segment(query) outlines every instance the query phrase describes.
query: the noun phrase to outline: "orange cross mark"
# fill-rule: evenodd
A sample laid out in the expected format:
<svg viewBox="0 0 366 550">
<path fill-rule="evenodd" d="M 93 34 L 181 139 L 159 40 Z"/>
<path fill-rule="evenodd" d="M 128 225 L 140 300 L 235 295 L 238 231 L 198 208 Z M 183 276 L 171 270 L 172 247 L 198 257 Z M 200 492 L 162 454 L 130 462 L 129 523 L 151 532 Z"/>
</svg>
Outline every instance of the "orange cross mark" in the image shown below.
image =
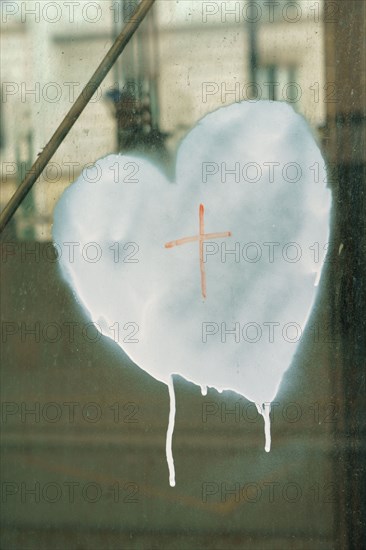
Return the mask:
<svg viewBox="0 0 366 550">
<path fill-rule="evenodd" d="M 204 205 L 200 203 L 199 210 L 199 235 L 188 237 L 182 238 L 177 240 L 171 241 L 165 244 L 165 248 L 172 248 L 172 247 L 193 242 L 199 242 L 200 269 L 201 277 L 201 289 L 202 295 L 205 300 L 206 296 L 206 276 L 203 258 L 203 245 L 204 241 L 212 240 L 213 239 L 230 237 L 232 235 L 230 231 L 221 233 L 204 233 Z"/>
</svg>

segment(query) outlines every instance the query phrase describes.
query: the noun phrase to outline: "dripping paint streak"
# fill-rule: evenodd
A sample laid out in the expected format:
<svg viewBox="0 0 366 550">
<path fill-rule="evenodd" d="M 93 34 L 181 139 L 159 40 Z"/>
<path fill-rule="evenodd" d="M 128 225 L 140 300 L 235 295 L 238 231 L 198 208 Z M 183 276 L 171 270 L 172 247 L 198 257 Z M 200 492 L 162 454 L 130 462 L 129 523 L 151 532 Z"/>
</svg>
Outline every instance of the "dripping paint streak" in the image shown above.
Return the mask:
<svg viewBox="0 0 366 550">
<path fill-rule="evenodd" d="M 271 404 L 269 403 L 263 403 L 262 405 L 256 404 L 257 409 L 259 413 L 263 416 L 264 421 L 265 441 L 265 450 L 266 452 L 270 452 L 271 444 L 271 433 L 270 416 Z"/>
<path fill-rule="evenodd" d="M 266 452 L 270 452 L 271 446 L 271 436 L 270 415 L 270 411 L 271 407 L 270 403 L 266 403 L 264 404 L 263 405 L 263 415 L 265 427 L 265 450 Z"/>
<path fill-rule="evenodd" d="M 176 407 L 174 385 L 173 381 L 173 377 L 171 376 L 168 384 L 170 403 L 169 419 L 167 432 L 166 439 L 166 455 L 169 471 L 169 482 L 171 487 L 175 487 L 175 474 L 174 461 L 172 451 L 172 438 L 174 430 L 175 417 Z"/>
</svg>

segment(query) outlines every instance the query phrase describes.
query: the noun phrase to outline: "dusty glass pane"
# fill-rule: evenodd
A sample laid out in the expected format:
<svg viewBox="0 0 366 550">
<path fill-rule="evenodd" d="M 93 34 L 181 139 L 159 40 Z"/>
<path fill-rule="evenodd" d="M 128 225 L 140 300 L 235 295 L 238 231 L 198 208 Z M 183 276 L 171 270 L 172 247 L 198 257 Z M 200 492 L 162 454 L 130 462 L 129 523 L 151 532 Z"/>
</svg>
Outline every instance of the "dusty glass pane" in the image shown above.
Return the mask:
<svg viewBox="0 0 366 550">
<path fill-rule="evenodd" d="M 365 253 L 365 98 L 364 1 L 245 1 L 157 0 L 1 235 L 1 289 L 2 373 L 1 384 L 2 480 L 2 548 L 175 549 L 193 548 L 308 549 L 361 548 L 364 534 L 364 449 L 362 442 L 365 418 L 364 377 L 365 336 L 364 293 Z M 169 408 L 168 387 L 134 364 L 114 341 L 97 331 L 78 294 L 62 276 L 52 238 L 53 211 L 64 190 L 83 172 L 93 186 L 99 177 L 93 163 L 112 152 L 151 158 L 165 176 L 174 182 L 176 157 L 181 141 L 202 117 L 218 109 L 243 102 L 260 105 L 260 101 L 285 102 L 306 119 L 326 161 L 332 208 L 329 244 L 315 241 L 302 251 L 320 263 L 326 257 L 314 308 L 298 339 L 288 332 L 280 334 L 296 347 L 295 357 L 283 378 L 271 410 L 272 452 L 264 452 L 264 421 L 253 402 L 232 391 L 219 392 L 209 386 L 207 394 L 180 375 L 174 376 L 176 415 L 173 444 L 177 486 L 170 488 L 165 453 Z M 122 29 L 132 23 L 138 2 L 117 0 L 41 1 L 1 0 L 1 204 L 4 208 Z M 214 158 L 211 164 L 228 187 L 236 175 Z M 128 183 L 140 167 L 136 159 L 119 178 Z M 322 184 L 322 165 L 308 166 L 315 184 Z M 108 276 L 99 279 L 94 293 L 101 296 L 112 280 Z M 135 330 L 122 315 L 123 324 L 108 327 L 110 332 Z M 244 325 L 257 319 L 228 319 L 241 325 L 238 346 L 243 344 Z M 77 223 L 84 224 L 90 198 L 85 193 L 85 210 L 81 206 Z M 277 321 L 269 315 L 260 337 L 270 338 L 269 325 Z M 179 219 L 188 214 L 184 200 Z M 227 319 L 206 319 L 218 325 Z M 91 242 L 95 225 L 89 224 Z"/>
</svg>

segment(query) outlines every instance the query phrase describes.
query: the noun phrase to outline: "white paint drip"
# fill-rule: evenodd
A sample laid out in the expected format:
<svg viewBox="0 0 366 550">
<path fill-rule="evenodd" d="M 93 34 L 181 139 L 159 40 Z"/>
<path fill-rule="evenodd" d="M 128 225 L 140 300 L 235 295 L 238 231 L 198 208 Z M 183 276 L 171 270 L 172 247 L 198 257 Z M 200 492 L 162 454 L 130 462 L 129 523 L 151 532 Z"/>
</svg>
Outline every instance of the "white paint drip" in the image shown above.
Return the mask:
<svg viewBox="0 0 366 550">
<path fill-rule="evenodd" d="M 265 450 L 266 452 L 270 452 L 271 446 L 271 431 L 270 416 L 271 404 L 269 403 L 263 403 L 263 405 L 260 405 L 256 404 L 257 409 L 259 413 L 263 416 L 264 420 L 265 442 Z"/>
<path fill-rule="evenodd" d="M 167 432 L 166 439 L 166 455 L 169 471 L 169 483 L 171 487 L 175 487 L 175 473 L 174 460 L 172 450 L 172 438 L 174 430 L 176 407 L 174 385 L 172 376 L 171 376 L 168 384 L 170 403 L 169 419 Z"/>
<path fill-rule="evenodd" d="M 202 396 L 206 396 L 207 394 L 207 386 L 201 386 L 201 392 Z"/>
<path fill-rule="evenodd" d="M 270 414 L 271 404 L 266 402 L 263 406 L 263 415 L 265 426 L 265 450 L 266 452 L 270 452 L 271 444 L 271 431 L 270 418 Z"/>
</svg>

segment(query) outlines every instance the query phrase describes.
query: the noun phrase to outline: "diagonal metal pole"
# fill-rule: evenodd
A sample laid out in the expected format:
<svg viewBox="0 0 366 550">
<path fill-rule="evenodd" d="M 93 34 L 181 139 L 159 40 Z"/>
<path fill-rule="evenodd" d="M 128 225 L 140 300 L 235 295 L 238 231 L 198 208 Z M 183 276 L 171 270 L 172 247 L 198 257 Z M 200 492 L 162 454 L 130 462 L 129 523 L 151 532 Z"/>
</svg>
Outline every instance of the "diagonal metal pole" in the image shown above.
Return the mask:
<svg viewBox="0 0 366 550">
<path fill-rule="evenodd" d="M 2 232 L 16 211 L 19 206 L 43 171 L 47 164 L 55 153 L 75 123 L 125 47 L 155 1 L 156 0 L 142 0 L 131 15 L 129 22 L 127 23 L 102 61 L 67 114 L 38 158 L 28 172 L 25 178 L 0 214 L 0 233 Z"/>
</svg>

